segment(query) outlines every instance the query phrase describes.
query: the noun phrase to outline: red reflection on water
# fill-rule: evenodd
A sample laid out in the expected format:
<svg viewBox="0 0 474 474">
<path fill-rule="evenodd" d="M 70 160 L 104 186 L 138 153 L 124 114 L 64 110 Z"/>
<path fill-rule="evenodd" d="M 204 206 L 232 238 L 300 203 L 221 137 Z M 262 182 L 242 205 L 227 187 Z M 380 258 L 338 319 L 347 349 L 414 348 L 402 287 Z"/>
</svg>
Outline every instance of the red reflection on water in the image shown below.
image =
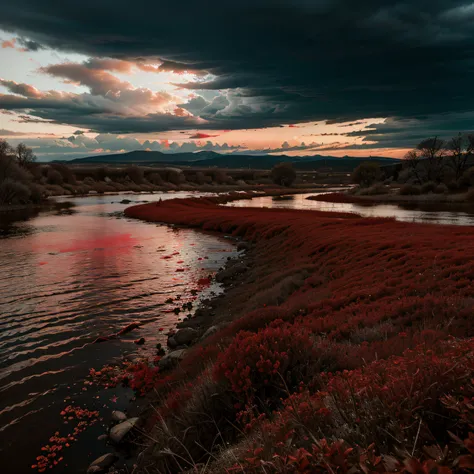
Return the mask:
<svg viewBox="0 0 474 474">
<path fill-rule="evenodd" d="M 115 234 L 110 236 L 98 237 L 93 237 L 93 238 L 75 241 L 72 245 L 65 248 L 60 248 L 58 252 L 63 253 L 74 252 L 88 250 L 107 250 L 113 247 L 116 251 L 119 248 L 129 248 L 138 244 L 138 240 L 132 237 L 131 234 Z"/>
</svg>

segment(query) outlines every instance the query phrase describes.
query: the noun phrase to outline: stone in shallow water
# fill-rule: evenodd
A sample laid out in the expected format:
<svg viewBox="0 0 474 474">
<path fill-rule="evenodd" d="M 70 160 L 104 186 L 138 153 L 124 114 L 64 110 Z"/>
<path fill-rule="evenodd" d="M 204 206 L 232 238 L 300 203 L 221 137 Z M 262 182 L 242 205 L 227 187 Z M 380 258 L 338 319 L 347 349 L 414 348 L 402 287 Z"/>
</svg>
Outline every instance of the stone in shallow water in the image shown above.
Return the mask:
<svg viewBox="0 0 474 474">
<path fill-rule="evenodd" d="M 195 329 L 189 328 L 184 328 L 179 330 L 178 330 L 174 336 L 175 341 L 178 346 L 183 345 L 188 345 L 197 337 L 198 333 Z"/>
<path fill-rule="evenodd" d="M 127 416 L 122 412 L 117 410 L 114 410 L 112 413 L 112 421 L 121 422 L 127 420 Z"/>
<path fill-rule="evenodd" d="M 174 336 L 169 336 L 167 342 L 167 346 L 173 349 L 177 347 L 177 344 L 175 340 Z"/>
<path fill-rule="evenodd" d="M 217 327 L 219 326 L 212 326 L 208 328 L 202 336 L 201 339 L 201 341 L 211 336 L 217 332 L 219 328 Z"/>
<path fill-rule="evenodd" d="M 115 443 L 120 443 L 131 430 L 139 423 L 139 417 L 135 417 L 127 420 L 111 428 L 109 435 L 110 439 Z"/>
<path fill-rule="evenodd" d="M 111 453 L 107 453 L 94 461 L 89 467 L 87 471 L 87 474 L 99 473 L 104 472 L 115 463 L 119 459 L 116 455 Z"/>
<path fill-rule="evenodd" d="M 170 353 L 165 356 L 158 362 L 159 368 L 163 369 L 164 370 L 172 368 L 182 360 L 186 351 L 186 349 L 180 349 L 182 350 L 177 350 Z"/>
<path fill-rule="evenodd" d="M 250 244 L 247 242 L 240 242 L 237 246 L 237 251 L 241 251 L 243 250 L 248 251 L 250 248 Z"/>
</svg>

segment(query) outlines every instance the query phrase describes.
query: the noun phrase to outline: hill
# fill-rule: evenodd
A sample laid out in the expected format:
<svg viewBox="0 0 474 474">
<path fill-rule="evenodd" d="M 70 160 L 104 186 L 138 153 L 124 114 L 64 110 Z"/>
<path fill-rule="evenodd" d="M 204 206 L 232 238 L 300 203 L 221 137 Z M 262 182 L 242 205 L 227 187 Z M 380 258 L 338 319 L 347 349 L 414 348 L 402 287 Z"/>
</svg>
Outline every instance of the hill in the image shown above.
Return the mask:
<svg viewBox="0 0 474 474">
<path fill-rule="evenodd" d="M 221 154 L 210 151 L 205 151 L 194 153 L 184 153 L 168 154 L 156 151 L 134 151 L 126 153 L 92 156 L 69 161 L 68 164 L 124 164 L 151 165 L 155 164 L 194 167 L 211 167 L 237 169 L 247 168 L 254 169 L 270 169 L 277 164 L 283 162 L 292 162 L 297 170 L 306 171 L 330 168 L 339 171 L 352 171 L 361 163 L 368 160 L 384 165 L 396 163 L 400 160 L 382 157 L 337 157 L 317 155 L 309 156 L 265 155 Z"/>
</svg>

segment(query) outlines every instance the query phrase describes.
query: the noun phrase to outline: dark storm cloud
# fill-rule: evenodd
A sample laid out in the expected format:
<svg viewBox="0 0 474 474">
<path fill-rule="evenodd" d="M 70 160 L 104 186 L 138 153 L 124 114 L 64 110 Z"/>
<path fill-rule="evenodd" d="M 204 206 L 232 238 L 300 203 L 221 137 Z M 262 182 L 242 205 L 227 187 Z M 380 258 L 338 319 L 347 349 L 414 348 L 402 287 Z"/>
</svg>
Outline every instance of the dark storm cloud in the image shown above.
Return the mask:
<svg viewBox="0 0 474 474">
<path fill-rule="evenodd" d="M 363 130 L 351 132 L 342 135 L 352 138 L 362 138 L 363 143 L 349 147 L 354 148 L 368 149 L 373 148 L 413 148 L 421 141 L 430 137 L 438 137 L 446 140 L 456 135 L 460 132 L 465 133 L 474 131 L 474 111 L 469 113 L 451 114 L 444 114 L 432 116 L 422 116 L 415 118 L 389 118 L 383 123 L 369 125 Z"/>
<path fill-rule="evenodd" d="M 197 75 L 203 75 L 207 74 L 207 71 L 196 69 L 195 70 L 193 64 L 187 64 L 174 61 L 164 60 L 157 69 L 157 71 L 165 71 L 179 73 L 185 73 L 183 72 L 193 73 Z"/>
<path fill-rule="evenodd" d="M 366 123 L 363 121 L 359 121 L 355 122 L 346 124 L 340 125 L 340 127 L 351 127 L 359 125 L 363 125 Z"/>
<path fill-rule="evenodd" d="M 35 41 L 26 39 L 27 38 L 18 38 L 18 44 L 23 48 L 28 51 L 30 51 L 35 52 L 41 50 L 46 48 L 41 44 Z"/>
<path fill-rule="evenodd" d="M 369 117 L 417 117 L 421 114 L 462 113 L 474 110 L 473 75 L 474 8 L 460 0 L 428 0 L 398 1 L 362 0 L 355 3 L 349 0 L 246 0 L 224 2 L 210 0 L 204 9 L 201 3 L 189 0 L 159 2 L 148 0 L 140 0 L 131 7 L 127 0 L 82 0 L 80 9 L 71 0 L 59 4 L 54 0 L 17 0 L 13 2 L 3 2 L 0 27 L 33 41 L 53 48 L 124 60 L 143 61 L 165 59 L 164 70 L 211 72 L 216 79 L 179 84 L 185 88 L 209 90 L 216 89 L 233 89 L 234 96 L 225 95 L 230 105 L 213 113 L 214 128 L 253 128 L 305 121 L 330 120 L 334 123 Z"/>
</svg>

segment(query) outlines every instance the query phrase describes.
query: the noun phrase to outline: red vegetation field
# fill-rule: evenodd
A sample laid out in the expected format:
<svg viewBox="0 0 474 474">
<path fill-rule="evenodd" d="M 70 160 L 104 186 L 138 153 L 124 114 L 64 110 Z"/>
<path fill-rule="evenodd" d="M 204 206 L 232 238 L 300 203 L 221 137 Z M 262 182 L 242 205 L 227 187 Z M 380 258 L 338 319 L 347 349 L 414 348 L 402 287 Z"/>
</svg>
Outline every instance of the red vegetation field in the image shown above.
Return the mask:
<svg viewBox="0 0 474 474">
<path fill-rule="evenodd" d="M 153 385 L 162 399 L 151 435 L 154 440 L 151 457 L 157 472 L 180 472 L 195 468 L 202 472 L 308 473 L 407 472 L 413 474 L 463 472 L 474 470 L 474 228 L 402 223 L 389 219 L 369 219 L 347 214 L 267 209 L 219 207 L 217 198 L 166 201 L 127 208 L 127 216 L 153 221 L 185 225 L 227 233 L 253 242 L 253 266 L 238 288 L 229 291 L 243 296 L 233 307 L 231 322 L 199 345 L 192 347 L 178 369 L 166 376 L 155 375 Z"/>
</svg>

